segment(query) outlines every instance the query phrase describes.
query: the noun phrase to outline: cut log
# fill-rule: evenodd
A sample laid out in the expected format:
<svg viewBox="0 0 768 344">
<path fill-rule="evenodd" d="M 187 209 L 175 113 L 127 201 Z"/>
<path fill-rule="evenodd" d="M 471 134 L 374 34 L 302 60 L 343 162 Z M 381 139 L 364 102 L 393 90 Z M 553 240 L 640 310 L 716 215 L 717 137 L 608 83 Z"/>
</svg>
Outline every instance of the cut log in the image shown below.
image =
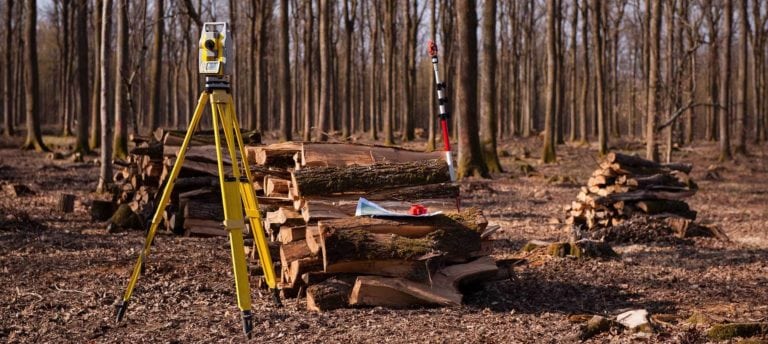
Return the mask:
<svg viewBox="0 0 768 344">
<path fill-rule="evenodd" d="M 265 196 L 272 197 L 289 197 L 290 180 L 281 179 L 270 176 L 265 176 L 263 180 L 263 184 L 264 192 Z"/>
<path fill-rule="evenodd" d="M 335 273 L 366 274 L 391 277 L 399 277 L 408 279 L 414 281 L 426 282 L 430 280 L 431 271 L 426 261 L 420 261 L 396 259 L 390 259 L 388 260 L 366 260 L 337 262 L 324 267 L 322 265 L 322 260 L 320 266 L 321 270 L 327 273 Z"/>
<path fill-rule="evenodd" d="M 117 228 L 124 229 L 143 229 L 144 225 L 142 219 L 132 210 L 130 205 L 124 204 L 120 205 L 110 219 L 111 224 Z"/>
<path fill-rule="evenodd" d="M 426 217 L 377 218 L 363 217 L 346 218 L 320 221 L 318 226 L 323 234 L 327 234 L 339 231 L 361 230 L 369 233 L 386 234 L 394 234 L 407 238 L 422 238 L 437 230 L 442 230 L 447 232 L 460 231 L 467 231 L 481 234 L 487 226 L 487 220 L 481 211 L 475 208 L 469 208 L 460 213 L 442 214 Z"/>
<path fill-rule="evenodd" d="M 458 264 L 445 267 L 437 271 L 432 277 L 432 286 L 441 289 L 451 289 L 460 290 L 474 282 L 486 280 L 490 279 L 498 273 L 498 268 L 494 260 L 487 256 L 483 256 L 471 262 L 463 264 Z"/>
<path fill-rule="evenodd" d="M 424 284 L 400 278 L 393 278 L 374 276 L 359 276 L 356 281 L 349 299 L 349 305 L 381 306 L 395 308 L 404 308 L 422 305 L 431 305 L 456 306 L 461 305 L 462 295 L 455 290 L 430 287 Z"/>
<path fill-rule="evenodd" d="M 651 170 L 654 169 L 664 169 L 681 171 L 685 173 L 690 173 L 693 167 L 692 164 L 684 163 L 675 163 L 661 164 L 636 156 L 612 152 L 607 155 L 606 156 L 605 160 L 613 164 L 618 164 L 624 167 L 628 167 Z"/>
<path fill-rule="evenodd" d="M 306 241 L 296 241 L 281 245 L 280 246 L 280 261 L 282 265 L 286 267 L 290 265 L 290 262 L 305 258 L 312 256 L 312 253 L 307 245 Z"/>
<path fill-rule="evenodd" d="M 337 278 L 331 278 L 320 283 L 307 288 L 307 309 L 313 311 L 324 311 L 342 308 L 346 307 L 349 302 L 349 296 L 352 289 L 352 284 L 348 281 Z"/>
<path fill-rule="evenodd" d="M 184 220 L 183 225 L 185 236 L 227 236 L 228 234 L 221 221 L 217 221 L 206 219 L 185 217 Z"/>
<path fill-rule="evenodd" d="M 696 190 L 666 191 L 636 190 L 623 193 L 616 193 L 603 197 L 612 201 L 632 201 L 655 200 L 678 200 L 690 197 L 696 194 Z"/>
<path fill-rule="evenodd" d="M 288 287 L 292 288 L 300 285 L 305 284 L 302 280 L 301 276 L 308 273 L 322 271 L 322 260 L 318 257 L 307 257 L 290 262 L 285 269 L 286 273 L 285 279 Z"/>
<path fill-rule="evenodd" d="M 306 226 L 296 226 L 292 227 L 288 226 L 281 226 L 278 235 L 278 239 L 282 244 L 286 244 L 291 242 L 305 239 L 306 231 Z"/>
<path fill-rule="evenodd" d="M 304 220 L 308 224 L 315 224 L 319 221 L 346 218 L 354 215 L 354 213 L 350 214 L 339 209 L 338 207 L 325 204 L 318 202 L 311 203 L 307 201 L 301 209 L 301 214 Z"/>
<path fill-rule="evenodd" d="M 57 205 L 56 209 L 61 212 L 66 213 L 70 213 L 74 211 L 75 195 L 69 194 L 59 194 L 57 202 Z"/>
<path fill-rule="evenodd" d="M 224 219 L 224 213 L 222 203 L 219 201 L 212 201 L 205 199 L 187 199 L 183 212 L 185 219 L 193 219 L 191 218 L 204 219 L 214 221 L 221 223 Z"/>
<path fill-rule="evenodd" d="M 305 239 L 307 246 L 312 254 L 313 255 L 317 255 L 321 254 L 321 245 L 320 232 L 317 226 L 307 226 L 306 230 Z"/>
<path fill-rule="evenodd" d="M 296 185 L 299 196 L 325 195 L 348 192 L 365 192 L 382 189 L 383 184 L 389 188 L 422 185 L 446 182 L 450 181 L 447 164 L 440 160 L 423 161 L 400 163 L 379 163 L 369 166 L 329 167 L 309 168 L 296 171 L 292 174 L 292 182 Z"/>
<path fill-rule="evenodd" d="M 303 143 L 300 152 L 300 162 L 302 167 L 332 167 L 357 165 L 362 166 L 369 166 L 377 163 L 386 162 L 404 162 L 419 161 L 435 159 L 442 159 L 444 152 L 431 152 L 415 151 L 391 147 L 353 144 L 317 143 Z"/>
<path fill-rule="evenodd" d="M 112 216 L 115 211 L 115 205 L 112 201 L 97 200 L 93 200 L 91 204 L 90 213 L 92 221 L 106 221 Z"/>
<path fill-rule="evenodd" d="M 635 206 L 647 214 L 654 215 L 664 213 L 672 213 L 695 220 L 696 212 L 691 211 L 688 204 L 686 202 L 675 200 L 646 200 L 635 203 Z"/>
<path fill-rule="evenodd" d="M 291 207 L 286 207 L 284 206 L 273 212 L 268 212 L 266 215 L 266 220 L 272 225 L 292 227 L 305 225 L 304 219 L 302 215 Z"/>
</svg>

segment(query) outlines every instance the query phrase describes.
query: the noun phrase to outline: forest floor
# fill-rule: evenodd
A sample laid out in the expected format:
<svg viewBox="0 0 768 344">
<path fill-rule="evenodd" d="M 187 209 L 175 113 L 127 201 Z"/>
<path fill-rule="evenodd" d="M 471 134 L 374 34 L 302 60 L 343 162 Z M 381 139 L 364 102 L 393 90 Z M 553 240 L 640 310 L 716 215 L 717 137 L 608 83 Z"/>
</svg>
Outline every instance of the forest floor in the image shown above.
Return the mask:
<svg viewBox="0 0 768 344">
<path fill-rule="evenodd" d="M 587 342 L 637 342 L 689 343 L 706 342 L 705 325 L 694 326 L 685 321 L 694 314 L 703 314 L 715 321 L 768 321 L 768 147 L 750 146 L 752 155 L 719 165 L 721 180 L 705 180 L 707 166 L 716 165 L 717 147 L 710 143 L 697 143 L 694 148 L 675 151 L 673 159 L 695 163 L 692 176 L 701 189 L 689 202 L 699 213 L 699 222 L 720 227 L 731 239 L 730 243 L 707 238 L 625 244 L 614 246 L 621 258 L 605 260 L 550 258 L 516 266 L 511 279 L 490 283 L 466 298 L 464 307 L 397 310 L 378 308 L 345 309 L 318 314 L 305 311 L 305 299 L 286 299 L 284 308 L 274 308 L 267 295 L 254 295 L 255 330 L 252 342 L 321 343 L 577 343 L 580 324 L 569 322 L 570 314 L 594 314 L 613 316 L 627 309 L 646 309 L 651 315 L 665 315 L 652 335 L 613 330 L 594 337 Z M 18 142 L 5 142 L 0 149 L 0 182 L 27 184 L 36 194 L 0 198 L 0 341 L 21 342 L 240 342 L 244 340 L 236 305 L 227 243 L 224 238 L 188 238 L 162 234 L 157 240 L 145 274 L 139 281 L 125 320 L 119 324 L 114 323 L 114 306 L 124 291 L 131 268 L 145 236 L 141 231 L 108 234 L 103 223 L 91 223 L 87 206 L 93 198 L 98 174 L 96 164 L 47 160 L 43 154 L 17 150 Z M 594 147 L 558 146 L 558 164 L 539 165 L 539 140 L 502 141 L 503 167 L 508 171 L 488 180 L 463 181 L 463 205 L 482 207 L 491 222 L 503 226 L 494 238 L 504 240 L 494 248 L 494 257 L 505 258 L 515 254 L 528 240 L 565 240 L 563 206 L 571 202 L 597 165 Z M 68 214 L 55 212 L 56 195 L 63 192 L 77 194 L 75 212 Z M 642 149 L 642 144 L 629 142 L 614 148 L 632 152 Z M 526 177 L 519 166 L 532 165 L 536 171 Z"/>
</svg>

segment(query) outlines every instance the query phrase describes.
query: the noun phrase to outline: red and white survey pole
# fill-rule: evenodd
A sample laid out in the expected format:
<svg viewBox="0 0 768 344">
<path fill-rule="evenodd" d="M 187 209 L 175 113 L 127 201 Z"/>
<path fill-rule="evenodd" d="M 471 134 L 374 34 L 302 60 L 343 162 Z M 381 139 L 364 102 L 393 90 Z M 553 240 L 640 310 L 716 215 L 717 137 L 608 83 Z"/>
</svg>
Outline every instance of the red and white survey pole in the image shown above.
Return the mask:
<svg viewBox="0 0 768 344">
<path fill-rule="evenodd" d="M 440 124 L 444 146 L 445 156 L 449 169 L 450 176 L 452 181 L 456 180 L 455 170 L 452 159 L 449 133 L 448 128 L 448 123 L 449 115 L 446 107 L 447 101 L 445 94 L 445 90 L 446 86 L 444 82 L 441 82 L 438 70 L 438 49 L 436 44 L 434 41 L 430 40 L 427 48 L 429 56 L 430 54 L 434 72 L 438 98 Z"/>
</svg>

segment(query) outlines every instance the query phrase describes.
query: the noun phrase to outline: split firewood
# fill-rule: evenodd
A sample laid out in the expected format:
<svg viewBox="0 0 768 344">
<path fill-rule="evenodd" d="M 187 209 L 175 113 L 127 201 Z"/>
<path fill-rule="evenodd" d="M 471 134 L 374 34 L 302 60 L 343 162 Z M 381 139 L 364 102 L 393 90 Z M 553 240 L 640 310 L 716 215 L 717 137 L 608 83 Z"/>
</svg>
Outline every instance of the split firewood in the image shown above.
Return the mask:
<svg viewBox="0 0 768 344">
<path fill-rule="evenodd" d="M 401 278 L 394 278 L 375 276 L 359 276 L 356 281 L 349 297 L 349 304 L 354 306 L 358 305 L 375 306 L 381 306 L 395 308 L 406 308 L 421 305 L 459 306 L 462 300 L 462 295 L 457 291 L 452 288 L 439 288 Z"/>
</svg>

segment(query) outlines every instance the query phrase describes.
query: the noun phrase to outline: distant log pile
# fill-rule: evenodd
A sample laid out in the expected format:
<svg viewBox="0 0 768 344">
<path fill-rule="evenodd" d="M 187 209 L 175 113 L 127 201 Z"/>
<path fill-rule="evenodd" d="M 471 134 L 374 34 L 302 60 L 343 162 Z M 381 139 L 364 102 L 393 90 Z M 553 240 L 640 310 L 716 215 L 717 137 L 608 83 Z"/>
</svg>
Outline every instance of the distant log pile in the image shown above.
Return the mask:
<svg viewBox="0 0 768 344">
<path fill-rule="evenodd" d="M 448 168 L 440 153 L 429 153 L 379 146 L 325 143 L 287 142 L 269 145 L 249 145 L 246 149 L 261 210 L 264 230 L 272 241 L 275 270 L 280 275 L 280 288 L 284 297 L 306 295 L 309 310 L 324 310 L 355 305 L 406 307 L 417 305 L 460 305 L 462 300 L 461 288 L 468 284 L 494 278 L 498 271 L 495 262 L 486 255 L 481 237 L 488 224 L 481 211 L 472 208 L 457 212 L 458 185 L 451 183 Z M 188 235 L 227 235 L 221 224 L 223 219 L 217 173 L 215 146 L 204 135 L 196 134 L 163 217 L 165 229 Z M 116 174 L 118 212 L 129 218 L 131 227 L 151 216 L 179 152 L 181 142 L 180 133 L 165 133 L 162 140 L 149 140 L 138 145 Z M 440 211 L 444 213 L 428 217 L 406 217 L 384 218 L 354 217 L 360 196 L 373 201 L 391 211 L 407 213 L 413 204 L 423 205 L 431 212 Z M 256 258 L 254 246 L 251 257 Z"/>
<path fill-rule="evenodd" d="M 633 215 L 638 214 L 661 218 L 668 217 L 678 217 L 695 221 L 696 211 L 690 209 L 684 199 L 693 196 L 697 190 L 697 186 L 688 175 L 692 169 L 692 165 L 685 163 L 661 164 L 634 156 L 617 153 L 609 153 L 601 163 L 599 168 L 593 172 L 586 187 L 582 187 L 577 199 L 565 208 L 568 217 L 566 223 L 589 229 L 617 226 Z"/>
</svg>

